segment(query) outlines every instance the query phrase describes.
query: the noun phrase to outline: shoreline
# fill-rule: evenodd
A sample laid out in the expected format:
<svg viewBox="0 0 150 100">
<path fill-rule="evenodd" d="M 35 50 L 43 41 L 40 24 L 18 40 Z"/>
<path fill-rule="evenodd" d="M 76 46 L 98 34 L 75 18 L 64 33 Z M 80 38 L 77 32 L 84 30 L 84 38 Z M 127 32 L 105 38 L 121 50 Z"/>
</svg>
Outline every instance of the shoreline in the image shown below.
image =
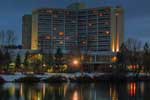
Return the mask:
<svg viewBox="0 0 150 100">
<path fill-rule="evenodd" d="M 55 83 L 73 82 L 78 83 L 88 83 L 88 82 L 92 83 L 99 82 L 123 82 L 140 81 L 150 81 L 150 75 L 142 74 L 144 75 L 140 74 L 132 74 L 134 73 L 126 74 L 114 74 L 116 75 L 109 73 L 84 73 L 83 75 L 80 73 L 46 73 L 44 74 L 12 74 L 14 75 L 6 74 L 0 74 L 0 83 L 14 82 L 18 83 L 16 82 L 23 82 L 28 83 L 35 82 L 39 83 L 37 82 Z"/>
</svg>

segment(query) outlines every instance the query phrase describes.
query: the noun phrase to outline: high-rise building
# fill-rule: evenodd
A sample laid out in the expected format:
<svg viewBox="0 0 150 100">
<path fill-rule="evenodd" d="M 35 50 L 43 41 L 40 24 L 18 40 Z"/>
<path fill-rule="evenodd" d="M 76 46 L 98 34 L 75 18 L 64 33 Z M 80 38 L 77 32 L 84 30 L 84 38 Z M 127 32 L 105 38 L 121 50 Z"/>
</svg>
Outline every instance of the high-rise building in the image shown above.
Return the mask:
<svg viewBox="0 0 150 100">
<path fill-rule="evenodd" d="M 44 8 L 43 8 L 33 11 L 32 16 L 32 36 L 31 49 L 35 50 L 40 49 L 51 49 L 55 50 L 57 48 L 61 48 L 66 51 L 73 50 L 71 49 L 76 47 L 82 51 L 111 51 L 115 52 L 119 51 L 120 46 L 123 41 L 123 9 L 119 7 L 114 8 L 112 7 L 87 8 L 81 4 L 78 8 L 77 4 L 74 4 L 65 9 Z"/>
<path fill-rule="evenodd" d="M 31 41 L 32 27 L 32 16 L 30 15 L 24 15 L 22 21 L 22 44 L 24 49 L 31 49 Z"/>
<path fill-rule="evenodd" d="M 100 63 L 107 63 L 111 62 L 112 59 L 115 54 L 115 52 L 118 52 L 120 47 L 123 42 L 124 38 L 124 13 L 123 8 L 119 7 L 103 7 L 91 8 L 87 8 L 86 5 L 80 3 L 76 3 L 71 5 L 66 8 L 45 8 L 37 9 L 32 12 L 32 24 L 31 45 L 31 49 L 34 50 L 39 50 L 51 52 L 55 52 L 57 48 L 61 48 L 65 54 L 72 52 L 70 51 L 75 51 L 79 52 L 84 55 L 85 54 L 86 54 L 91 57 L 89 57 L 87 62 L 99 64 Z"/>
</svg>

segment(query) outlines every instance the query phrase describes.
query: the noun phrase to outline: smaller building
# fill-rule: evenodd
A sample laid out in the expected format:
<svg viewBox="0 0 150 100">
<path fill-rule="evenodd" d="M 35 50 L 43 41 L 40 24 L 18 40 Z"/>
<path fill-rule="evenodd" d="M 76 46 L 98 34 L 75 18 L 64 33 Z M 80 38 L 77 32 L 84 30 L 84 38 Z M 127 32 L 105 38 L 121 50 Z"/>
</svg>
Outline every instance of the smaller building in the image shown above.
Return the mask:
<svg viewBox="0 0 150 100">
<path fill-rule="evenodd" d="M 22 44 L 24 49 L 31 49 L 31 40 L 32 26 L 32 16 L 30 15 L 24 15 L 22 19 Z"/>
</svg>

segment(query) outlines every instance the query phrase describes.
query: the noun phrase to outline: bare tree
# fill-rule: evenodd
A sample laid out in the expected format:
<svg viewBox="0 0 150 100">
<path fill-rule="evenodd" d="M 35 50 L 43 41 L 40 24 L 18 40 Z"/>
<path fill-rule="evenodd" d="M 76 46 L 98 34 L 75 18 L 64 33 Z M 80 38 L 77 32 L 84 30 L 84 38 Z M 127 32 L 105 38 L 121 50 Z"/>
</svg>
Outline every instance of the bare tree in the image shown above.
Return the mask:
<svg viewBox="0 0 150 100">
<path fill-rule="evenodd" d="M 16 45 L 15 44 L 17 40 L 17 37 L 14 31 L 12 30 L 5 30 L 7 31 L 1 30 L 0 33 L 0 45 L 2 46 L 6 45 L 5 46 L 7 45 L 8 46 Z"/>
<path fill-rule="evenodd" d="M 7 30 L 6 35 L 6 43 L 8 46 L 13 45 L 15 44 L 16 40 L 17 39 L 15 34 L 14 31 L 10 30 Z"/>
<path fill-rule="evenodd" d="M 142 45 L 141 41 L 138 40 L 133 38 L 129 38 L 125 43 L 125 44 L 129 51 L 136 52 L 136 51 L 140 51 L 142 46 Z"/>
<path fill-rule="evenodd" d="M 125 43 L 126 46 L 128 50 L 128 56 L 129 60 L 128 58 L 128 64 L 133 65 L 133 66 L 137 65 L 141 66 L 142 62 L 141 58 L 142 59 L 141 53 L 142 45 L 141 41 L 137 40 L 138 39 L 129 38 Z M 138 69 L 142 69 L 140 68 L 137 69 L 139 70 L 135 69 L 136 72 L 140 70 Z"/>
<path fill-rule="evenodd" d="M 0 46 L 3 46 L 4 44 L 5 38 L 5 34 L 4 30 L 1 30 L 0 33 Z"/>
<path fill-rule="evenodd" d="M 144 51 L 143 56 L 143 60 L 144 72 L 149 73 L 150 71 L 150 60 L 149 62 L 150 58 L 150 47 L 149 43 L 146 42 L 144 45 Z"/>
</svg>

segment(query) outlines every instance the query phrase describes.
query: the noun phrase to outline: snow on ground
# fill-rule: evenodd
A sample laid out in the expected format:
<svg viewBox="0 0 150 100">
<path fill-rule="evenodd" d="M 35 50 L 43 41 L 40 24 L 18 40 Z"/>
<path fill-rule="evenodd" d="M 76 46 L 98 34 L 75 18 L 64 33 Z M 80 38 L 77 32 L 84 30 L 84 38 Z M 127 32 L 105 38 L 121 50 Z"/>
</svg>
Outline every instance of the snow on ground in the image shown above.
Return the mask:
<svg viewBox="0 0 150 100">
<path fill-rule="evenodd" d="M 82 74 L 79 72 L 75 73 L 52 73 L 38 74 L 29 74 L 39 78 L 44 79 L 49 78 L 47 77 L 57 76 L 55 75 L 64 77 L 68 78 L 77 77 L 80 77 Z M 17 79 L 22 78 L 27 76 L 27 75 L 19 73 L 15 73 L 14 75 L 0 75 L 0 77 L 2 77 L 5 81 L 10 82 L 12 82 Z M 92 77 L 95 75 L 102 75 L 102 73 L 83 73 L 83 75 L 86 75 Z"/>
<path fill-rule="evenodd" d="M 13 80 L 17 79 L 27 76 L 22 74 L 23 75 L 18 75 L 14 74 L 16 75 L 0 75 L 0 77 L 2 77 L 5 81 L 10 82 L 15 81 Z"/>
<path fill-rule="evenodd" d="M 12 82 L 17 79 L 23 78 L 24 77 L 28 77 L 26 76 L 30 75 L 43 79 L 45 79 L 49 77 L 55 76 L 57 76 L 55 75 L 64 77 L 69 78 L 78 77 L 82 76 L 82 73 L 78 72 L 76 73 L 51 73 L 37 74 L 28 74 L 28 75 L 20 73 L 16 73 L 13 75 L 0 75 L 0 77 L 2 77 L 5 81 L 10 82 Z M 92 77 L 96 76 L 107 75 L 106 73 L 83 73 L 83 76 L 88 76 L 92 78 Z M 137 74 L 130 73 L 126 76 L 129 77 L 127 76 L 131 77 L 129 76 L 134 76 Z M 149 76 L 150 76 L 150 74 L 138 74 L 141 76 L 146 76 L 144 75 Z"/>
</svg>

